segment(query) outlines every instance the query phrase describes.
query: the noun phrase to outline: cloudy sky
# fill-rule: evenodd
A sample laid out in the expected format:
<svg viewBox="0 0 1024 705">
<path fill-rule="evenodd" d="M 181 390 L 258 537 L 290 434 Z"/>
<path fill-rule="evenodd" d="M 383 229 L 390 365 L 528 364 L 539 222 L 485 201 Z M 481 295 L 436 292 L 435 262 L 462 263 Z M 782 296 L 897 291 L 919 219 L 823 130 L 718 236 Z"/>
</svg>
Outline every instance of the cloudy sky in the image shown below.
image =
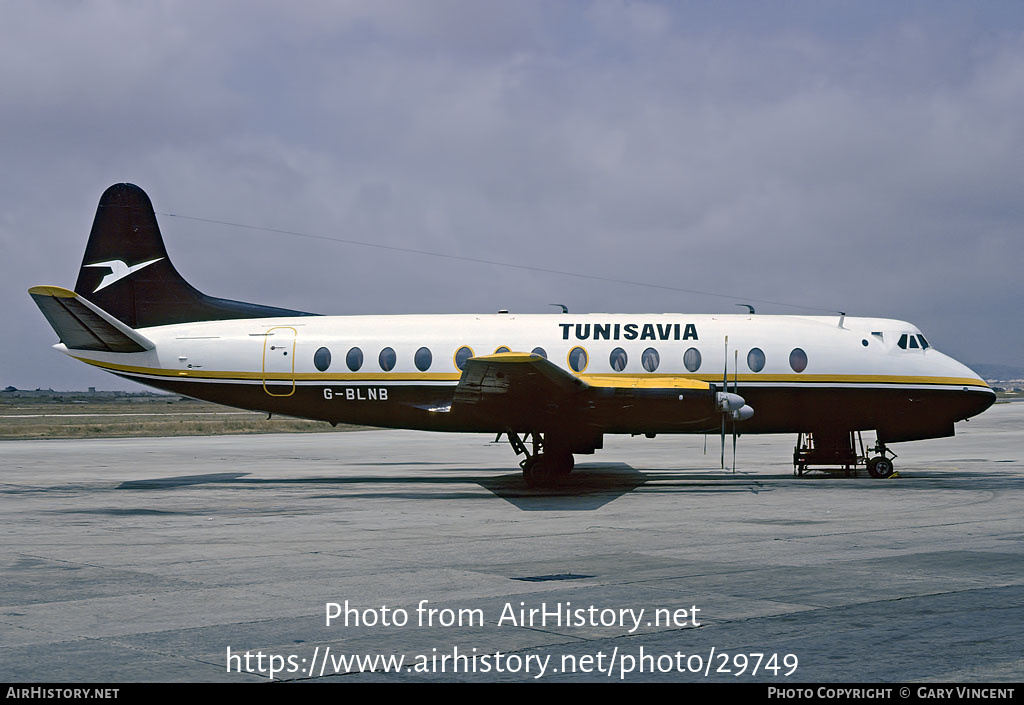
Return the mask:
<svg viewBox="0 0 1024 705">
<path fill-rule="evenodd" d="M 435 0 L 326 2 L 0 2 L 0 298 L 8 341 L 0 358 L 0 387 L 137 388 L 50 351 L 55 336 L 25 291 L 36 283 L 73 286 L 99 195 L 111 183 L 130 180 L 148 191 L 158 211 L 723 294 L 712 297 L 435 258 L 161 216 L 170 257 L 190 281 L 208 294 L 324 313 L 547 312 L 552 301 L 576 311 L 737 312 L 736 302 L 754 302 L 760 312 L 803 313 L 772 301 L 913 321 L 939 348 L 966 362 L 1024 365 L 1024 8 L 1021 2 L 687 2 Z"/>
</svg>

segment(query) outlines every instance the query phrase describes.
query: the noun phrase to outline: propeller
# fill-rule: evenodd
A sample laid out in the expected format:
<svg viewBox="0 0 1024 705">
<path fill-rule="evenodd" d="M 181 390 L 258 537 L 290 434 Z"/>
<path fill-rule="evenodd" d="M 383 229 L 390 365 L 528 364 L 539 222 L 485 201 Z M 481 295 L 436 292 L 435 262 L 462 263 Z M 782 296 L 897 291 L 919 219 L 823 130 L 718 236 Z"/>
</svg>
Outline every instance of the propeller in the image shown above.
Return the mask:
<svg viewBox="0 0 1024 705">
<path fill-rule="evenodd" d="M 738 386 L 738 350 L 734 352 L 734 377 L 733 392 L 728 392 L 728 336 L 725 336 L 725 347 L 722 391 L 717 394 L 718 409 L 721 413 L 721 428 L 720 432 L 721 448 L 721 466 L 724 470 L 724 456 L 726 425 L 727 416 L 732 422 L 733 458 L 733 472 L 735 472 L 735 464 L 737 439 L 736 422 L 748 419 L 753 415 L 754 411 L 737 392 Z"/>
<path fill-rule="evenodd" d="M 732 415 L 731 431 L 732 429 L 732 460 L 733 458 L 732 472 L 735 473 L 736 465 L 736 447 L 737 443 L 736 422 L 736 414 L 735 411 Z M 738 350 L 734 350 L 734 374 L 733 393 L 738 395 Z"/>
</svg>

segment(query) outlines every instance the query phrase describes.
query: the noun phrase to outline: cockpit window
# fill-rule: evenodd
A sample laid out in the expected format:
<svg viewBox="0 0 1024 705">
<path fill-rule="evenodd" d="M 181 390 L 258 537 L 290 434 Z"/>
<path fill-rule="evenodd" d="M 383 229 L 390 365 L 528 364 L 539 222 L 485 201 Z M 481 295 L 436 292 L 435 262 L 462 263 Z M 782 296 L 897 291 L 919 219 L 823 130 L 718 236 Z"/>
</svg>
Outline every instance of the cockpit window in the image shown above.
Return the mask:
<svg viewBox="0 0 1024 705">
<path fill-rule="evenodd" d="M 903 333 L 896 344 L 903 350 L 911 349 L 915 350 L 919 349 L 923 350 L 929 348 L 930 344 L 926 340 L 923 335 L 917 334 L 913 334 Z"/>
</svg>

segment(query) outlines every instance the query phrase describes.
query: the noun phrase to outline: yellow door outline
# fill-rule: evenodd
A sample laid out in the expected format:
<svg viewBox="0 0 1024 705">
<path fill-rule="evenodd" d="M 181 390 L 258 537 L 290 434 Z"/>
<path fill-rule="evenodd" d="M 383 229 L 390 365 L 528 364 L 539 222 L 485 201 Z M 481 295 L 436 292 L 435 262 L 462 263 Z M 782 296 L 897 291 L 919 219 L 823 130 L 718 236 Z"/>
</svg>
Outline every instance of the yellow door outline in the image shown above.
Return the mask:
<svg viewBox="0 0 1024 705">
<path fill-rule="evenodd" d="M 297 328 L 284 326 L 286 327 L 274 327 L 267 330 L 264 340 L 262 365 L 263 389 L 268 395 L 276 397 L 285 397 L 292 396 L 295 392 L 295 353 L 297 333 Z M 270 380 L 278 388 L 290 382 L 292 387 L 285 393 L 277 393 L 268 388 L 266 366 L 268 346 L 268 341 L 275 330 L 291 330 L 291 345 L 290 350 L 286 350 L 285 354 L 291 354 L 290 371 L 283 373 L 289 376 L 283 380 L 275 378 Z M 271 372 L 272 376 L 282 374 Z M 287 347 L 287 340 L 285 340 L 283 345 Z M 278 348 L 275 344 L 272 348 Z M 280 382 L 280 386 L 276 383 Z"/>
</svg>

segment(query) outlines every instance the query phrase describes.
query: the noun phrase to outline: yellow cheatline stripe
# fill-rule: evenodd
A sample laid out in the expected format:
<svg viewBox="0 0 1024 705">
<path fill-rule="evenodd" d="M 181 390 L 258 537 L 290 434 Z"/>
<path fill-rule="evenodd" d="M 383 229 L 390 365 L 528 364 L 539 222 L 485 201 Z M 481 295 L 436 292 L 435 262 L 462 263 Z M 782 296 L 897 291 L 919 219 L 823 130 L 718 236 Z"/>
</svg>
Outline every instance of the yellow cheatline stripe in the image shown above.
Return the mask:
<svg viewBox="0 0 1024 705">
<path fill-rule="evenodd" d="M 214 371 L 199 369 L 179 370 L 130 366 L 73 356 L 82 362 L 109 370 L 158 376 L 203 379 L 241 379 L 295 381 L 374 381 L 378 382 L 395 381 L 459 381 L 461 373 L 391 373 L 377 372 L 355 373 L 296 373 L 292 375 L 269 375 L 265 377 L 261 373 Z M 754 375 L 739 375 L 740 387 L 745 382 L 857 383 L 864 384 L 908 384 L 988 387 L 987 383 L 980 379 L 918 376 L 878 375 L 818 375 L 796 374 L 768 375 L 758 374 Z M 650 380 L 654 387 L 664 384 L 664 380 L 687 379 L 703 382 L 720 382 L 722 378 L 710 375 L 694 375 L 690 377 L 668 374 L 637 375 L 624 373 L 610 373 L 597 375 L 579 375 L 586 382 L 588 377 L 600 377 L 610 380 L 637 379 Z M 518 355 L 523 353 L 500 353 L 499 356 Z M 729 384 L 734 382 L 730 375 Z"/>
<path fill-rule="evenodd" d="M 685 377 L 670 377 L 664 376 L 657 378 L 649 378 L 642 376 L 628 376 L 591 374 L 578 376 L 589 385 L 595 387 L 654 389 L 696 389 L 705 390 L 709 389 L 709 383 Z"/>
<path fill-rule="evenodd" d="M 65 288 L 52 285 L 32 286 L 28 291 L 28 293 L 36 295 L 50 296 L 60 298 L 76 298 L 78 294 Z"/>
<path fill-rule="evenodd" d="M 109 370 L 166 377 L 180 377 L 196 379 L 228 379 L 286 381 L 284 382 L 317 380 L 326 382 L 333 381 L 459 381 L 461 373 L 391 373 L 377 372 L 355 373 L 305 373 L 264 375 L 259 373 L 214 371 L 202 369 L 185 369 L 181 370 L 130 366 L 73 356 L 82 362 Z"/>
</svg>

